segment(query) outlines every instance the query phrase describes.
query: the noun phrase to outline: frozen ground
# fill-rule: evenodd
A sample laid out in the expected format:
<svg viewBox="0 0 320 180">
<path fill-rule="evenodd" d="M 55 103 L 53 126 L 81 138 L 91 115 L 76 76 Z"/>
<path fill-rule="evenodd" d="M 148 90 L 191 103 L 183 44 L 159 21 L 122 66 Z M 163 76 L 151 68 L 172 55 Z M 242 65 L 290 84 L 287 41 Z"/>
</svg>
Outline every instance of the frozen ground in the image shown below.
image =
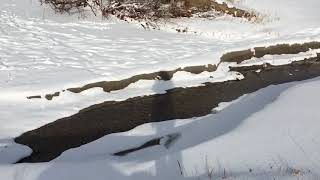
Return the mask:
<svg viewBox="0 0 320 180">
<path fill-rule="evenodd" d="M 250 168 L 263 170 L 257 175 L 260 179 L 266 175 L 282 176 L 274 170 L 266 170 L 270 163 L 286 166 L 301 168 L 305 171 L 311 169 L 312 173 L 317 173 L 319 154 L 314 150 L 319 149 L 317 114 L 316 108 L 318 97 L 319 79 L 308 82 L 271 87 L 245 97 L 216 115 L 191 120 L 186 124 L 176 121 L 154 125 L 143 125 L 130 132 L 117 135 L 111 135 L 82 148 L 69 151 L 53 163 L 29 165 L 8 165 L 31 152 L 29 148 L 14 144 L 12 139 L 22 133 L 74 113 L 87 106 L 108 100 L 121 100 L 131 97 L 147 94 L 162 93 L 173 87 L 182 87 L 197 86 L 209 81 L 222 81 L 236 78 L 240 75 L 226 72 L 226 67 L 220 66 L 217 72 L 194 75 L 183 72 L 176 74 L 171 83 L 159 81 L 140 81 L 122 90 L 104 94 L 98 87 L 80 94 L 65 93 L 52 101 L 40 100 L 28 100 L 25 96 L 50 93 L 64 89 L 102 80 L 119 80 L 133 75 L 161 70 L 170 70 L 190 65 L 217 64 L 222 54 L 234 50 L 241 50 L 261 45 L 315 41 L 320 39 L 320 19 L 318 12 L 320 1 L 316 0 L 246 0 L 238 1 L 233 5 L 259 12 L 263 18 L 263 22 L 255 23 L 223 16 L 211 21 L 195 19 L 181 19 L 178 24 L 173 19 L 171 23 L 163 24 L 162 31 L 145 31 L 137 25 L 112 20 L 105 20 L 89 15 L 84 19 L 80 19 L 76 16 L 56 15 L 48 8 L 41 7 L 37 0 L 2 0 L 0 7 L 0 161 L 0 179 L 57 179 L 58 175 L 63 179 L 87 179 L 93 175 L 97 180 L 109 177 L 140 179 L 150 179 L 150 175 L 163 179 L 167 176 L 181 178 L 176 163 L 178 159 L 187 170 L 185 176 L 202 175 L 206 156 L 212 166 L 226 168 L 245 179 L 256 178 L 245 172 Z M 123 159 L 115 159 L 108 156 L 111 151 L 127 147 L 129 138 L 132 146 L 139 144 L 150 137 L 178 130 L 184 133 L 180 141 L 169 150 L 158 147 L 131 155 Z M 267 56 L 260 59 L 252 59 L 243 65 L 263 62 L 286 63 L 302 57 L 310 57 L 316 55 L 314 51 L 297 55 L 277 56 Z M 191 33 L 181 34 L 174 32 L 176 27 L 188 27 Z M 182 124 L 172 129 L 171 124 Z M 222 119 L 230 119 L 230 121 L 218 121 Z M 63 171 L 70 168 L 69 174 Z M 283 177 L 290 178 L 286 172 Z M 114 146 L 106 147 L 111 142 Z"/>
</svg>

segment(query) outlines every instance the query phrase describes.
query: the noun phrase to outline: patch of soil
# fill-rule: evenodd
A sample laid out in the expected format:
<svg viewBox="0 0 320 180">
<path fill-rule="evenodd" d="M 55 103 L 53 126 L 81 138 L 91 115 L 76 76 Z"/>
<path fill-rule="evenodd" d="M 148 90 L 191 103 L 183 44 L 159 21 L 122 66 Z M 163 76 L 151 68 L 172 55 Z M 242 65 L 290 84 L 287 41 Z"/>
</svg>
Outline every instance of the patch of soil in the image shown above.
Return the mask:
<svg viewBox="0 0 320 180">
<path fill-rule="evenodd" d="M 246 19 L 250 20 L 254 18 L 257 18 L 257 15 L 253 12 L 246 11 L 235 7 L 229 7 L 225 2 L 221 4 L 216 2 L 217 1 L 213 1 L 211 2 L 214 10 L 216 11 L 230 15 L 234 17 L 246 18 Z"/>
<path fill-rule="evenodd" d="M 266 55 L 272 55 L 293 54 L 297 54 L 301 52 L 306 52 L 310 50 L 311 49 L 320 49 L 320 42 L 312 41 L 314 42 L 309 42 L 301 44 L 296 43 L 294 44 L 279 44 L 271 46 L 265 47 L 256 47 L 252 49 L 250 49 L 239 51 L 230 52 L 225 54 L 220 58 L 221 62 L 235 62 L 239 64 L 240 63 L 246 60 L 248 60 L 254 57 L 259 58 L 260 58 Z"/>
<path fill-rule="evenodd" d="M 41 96 L 40 95 L 37 95 L 33 96 L 28 96 L 27 99 L 41 99 Z"/>
<path fill-rule="evenodd" d="M 176 72 L 181 71 L 189 72 L 193 74 L 199 74 L 205 71 L 212 72 L 216 70 L 217 68 L 215 65 L 209 64 L 206 66 L 191 66 L 183 68 L 179 68 L 171 71 L 162 71 L 146 74 L 142 74 L 131 77 L 130 78 L 118 81 L 103 81 L 90 84 L 86 85 L 82 87 L 74 88 L 70 88 L 66 90 L 73 92 L 74 93 L 79 93 L 86 90 L 97 87 L 102 87 L 105 92 L 109 92 L 117 90 L 123 89 L 131 84 L 136 82 L 140 80 L 156 80 L 154 79 L 169 81 L 167 80 L 171 80 L 173 76 Z"/>
<path fill-rule="evenodd" d="M 51 100 L 55 97 L 58 97 L 60 94 L 60 92 L 56 92 L 52 94 L 49 94 L 45 95 L 45 97 L 47 100 Z"/>
<path fill-rule="evenodd" d="M 81 87 L 70 88 L 66 90 L 75 93 L 81 93 L 81 92 L 89 89 L 98 87 L 102 88 L 105 92 L 109 92 L 123 89 L 130 85 L 131 84 L 136 82 L 140 80 L 155 80 L 155 79 L 167 81 L 171 79 L 176 72 L 182 71 L 189 72 L 193 74 L 199 74 L 205 71 L 209 72 L 213 72 L 217 69 L 216 65 L 208 64 L 209 65 L 197 66 L 190 66 L 182 68 L 180 68 L 170 71 L 162 71 L 146 74 L 142 74 L 130 77 L 130 78 L 125 79 L 117 81 L 102 81 L 89 84 L 85 85 Z M 56 92 L 54 93 L 45 95 L 46 100 L 51 100 L 55 97 L 58 97 L 60 94 L 60 92 Z M 28 99 L 39 98 L 41 98 L 41 96 L 29 96 Z"/>
<path fill-rule="evenodd" d="M 224 54 L 220 59 L 220 62 L 235 62 L 239 64 L 240 63 L 245 60 L 252 59 L 250 58 L 254 57 L 254 51 L 250 50 L 252 49 L 246 49 L 248 50 L 235 51 Z"/>
<path fill-rule="evenodd" d="M 124 101 L 118 102 L 111 101 L 91 106 L 82 110 L 78 113 L 69 117 L 63 118 L 34 130 L 25 133 L 15 139 L 15 142 L 29 146 L 34 151 L 31 155 L 18 161 L 21 162 L 42 162 L 49 161 L 60 155 L 63 151 L 83 145 L 109 134 L 127 131 L 132 129 L 142 124 L 152 122 L 157 122 L 175 119 L 183 119 L 202 116 L 209 114 L 221 102 L 228 102 L 234 100 L 244 94 L 251 93 L 267 86 L 289 82 L 309 79 L 320 75 L 320 57 L 315 57 L 286 65 L 274 66 L 267 64 L 259 66 L 245 67 L 232 67 L 231 70 L 240 72 L 244 75 L 244 79 L 238 80 L 214 83 L 206 83 L 205 86 L 186 88 L 177 88 L 168 90 L 166 94 L 160 94 L 141 97 L 135 97 Z M 260 72 L 255 71 L 260 70 Z"/>
<path fill-rule="evenodd" d="M 279 44 L 274 46 L 264 47 L 258 47 L 254 48 L 255 56 L 255 57 L 259 58 L 264 56 L 265 55 L 272 55 L 291 54 L 297 54 L 301 52 L 306 52 L 311 49 L 320 49 L 320 42 L 313 41 L 315 42 L 311 42 L 300 44 L 291 44 L 293 45 L 287 44 Z"/>
</svg>

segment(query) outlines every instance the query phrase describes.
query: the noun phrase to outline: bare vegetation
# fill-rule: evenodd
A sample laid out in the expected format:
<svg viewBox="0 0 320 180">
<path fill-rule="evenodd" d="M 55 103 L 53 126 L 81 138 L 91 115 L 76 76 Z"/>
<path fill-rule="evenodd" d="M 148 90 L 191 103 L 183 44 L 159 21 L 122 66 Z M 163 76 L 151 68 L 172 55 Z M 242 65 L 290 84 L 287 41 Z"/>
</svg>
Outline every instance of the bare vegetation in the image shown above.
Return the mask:
<svg viewBox="0 0 320 180">
<path fill-rule="evenodd" d="M 79 12 L 77 13 L 83 12 L 84 9 L 88 7 L 93 8 L 94 3 L 100 1 L 100 0 L 61 0 L 40 0 L 41 4 L 49 4 L 56 12 L 63 13 L 68 13 Z"/>
<path fill-rule="evenodd" d="M 156 21 L 160 19 L 169 18 L 187 17 L 191 17 L 194 15 L 203 13 L 208 12 L 215 12 L 199 16 L 206 17 L 215 16 L 218 14 L 227 14 L 236 17 L 241 17 L 245 18 L 249 20 L 256 17 L 255 13 L 239 9 L 235 7 L 230 7 L 225 3 L 220 4 L 213 0 L 112 0 L 108 1 L 104 0 L 40 0 L 42 4 L 47 4 L 51 6 L 56 12 L 61 13 L 81 13 L 89 9 L 95 14 L 100 13 L 103 17 L 107 17 L 111 15 L 115 16 L 120 19 L 125 20 L 131 19 L 136 20 L 143 20 Z"/>
</svg>

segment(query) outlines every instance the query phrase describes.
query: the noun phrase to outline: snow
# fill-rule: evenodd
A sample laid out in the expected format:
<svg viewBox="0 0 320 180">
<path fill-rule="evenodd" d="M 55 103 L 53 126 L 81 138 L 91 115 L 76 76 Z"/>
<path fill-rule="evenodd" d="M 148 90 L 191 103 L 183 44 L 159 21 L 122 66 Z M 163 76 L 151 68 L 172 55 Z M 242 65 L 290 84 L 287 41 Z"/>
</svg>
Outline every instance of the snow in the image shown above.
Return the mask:
<svg viewBox="0 0 320 180">
<path fill-rule="evenodd" d="M 33 0 L 36 5 L 30 5 L 29 0 L 22 0 L 26 3 L 16 3 L 19 1 L 5 0 L 1 13 L 0 25 L 2 32 L 0 37 L 1 61 L 2 77 L 0 83 L 2 91 L 12 91 L 12 90 L 40 92 L 45 93 L 53 91 L 57 91 L 72 86 L 83 85 L 89 82 L 95 82 L 102 79 L 107 80 L 117 80 L 125 78 L 145 72 L 152 72 L 167 68 L 169 67 L 173 69 L 184 65 L 195 64 L 205 64 L 210 59 L 210 63 L 217 63 L 219 59 L 214 57 L 214 55 L 208 55 L 215 47 L 212 43 L 203 39 L 181 35 L 155 32 L 150 32 L 139 29 L 125 23 L 114 20 L 107 21 L 92 17 L 91 19 L 79 19 L 73 18 L 69 19 L 64 16 L 58 22 L 56 19 L 58 15 L 54 15 L 53 19 L 45 10 L 44 17 L 41 13 L 32 12 L 33 9 L 40 10 L 38 2 Z M 31 13 L 31 17 L 27 17 L 22 13 L 18 13 L 17 10 L 25 6 L 29 7 L 21 10 L 27 14 Z M 201 55 L 208 53 L 202 60 Z M 148 69 L 144 68 L 147 66 L 151 67 Z"/>
<path fill-rule="evenodd" d="M 32 152 L 32 151 L 29 147 L 20 145 L 13 142 L 12 143 L 12 139 L 1 139 L 0 142 L 0 155 L 1 153 L 0 160 L 0 164 L 3 163 L 12 163 L 14 159 L 15 161 L 27 156 L 31 154 Z"/>
<path fill-rule="evenodd" d="M 145 139 L 134 133 L 146 132 L 146 127 L 151 128 L 148 136 L 158 136 L 175 132 L 181 132 L 181 138 L 171 149 L 165 150 L 162 146 L 151 150 L 143 150 L 123 158 L 124 163 L 131 160 L 133 162 L 147 160 L 158 159 L 160 165 L 167 159 L 169 163 L 163 164 L 165 171 L 156 173 L 159 174 L 165 173 L 170 167 L 165 168 L 166 164 L 176 166 L 175 160 L 180 156 L 181 160 L 187 172 L 192 172 L 194 167 L 200 167 L 205 165 L 204 161 L 206 157 L 212 166 L 217 166 L 217 159 L 224 166 L 232 171 L 244 171 L 248 168 L 267 169 L 270 164 L 281 166 L 285 162 L 290 166 L 311 169 L 312 172 L 319 172 L 319 162 L 320 154 L 315 150 L 320 148 L 318 143 L 320 134 L 318 130 L 319 124 L 318 120 L 320 116 L 317 112 L 319 96 L 317 95 L 320 89 L 319 78 L 317 79 L 300 83 L 292 83 L 276 86 L 271 86 L 252 94 L 247 95 L 227 107 L 217 114 L 214 114 L 199 118 L 187 120 L 187 124 L 176 126 L 174 121 L 141 126 L 127 133 L 123 133 L 116 135 L 107 136 L 91 144 L 89 144 L 77 149 L 67 151 L 55 161 L 81 161 L 82 157 L 93 159 L 100 159 L 95 155 L 107 157 L 111 153 L 115 151 L 116 141 L 123 146 L 128 144 L 128 138 L 132 144 L 134 137 Z M 119 140 L 113 140 L 118 136 Z M 114 147 L 108 147 L 111 143 Z M 202 174 L 206 172 L 198 172 Z"/>
<path fill-rule="evenodd" d="M 171 33 L 166 33 L 162 31 L 146 31 L 129 24 L 112 20 L 106 21 L 96 17 L 89 17 L 85 19 L 81 19 L 54 14 L 49 8 L 43 9 L 36 0 L 23 0 L 19 1 L 5 0 L 2 4 L 0 25 L 1 33 L 0 39 L 1 59 L 1 75 L 0 86 L 2 91 L 31 91 L 43 94 L 56 91 L 73 86 L 78 86 L 101 80 L 118 80 L 138 74 L 168 69 L 174 69 L 181 66 L 211 64 L 218 63 L 219 59 L 223 52 L 227 52 L 234 49 L 246 47 L 252 48 L 256 45 L 290 42 L 308 41 L 319 39 L 320 29 L 318 25 L 319 20 L 316 14 L 310 14 L 319 2 L 314 0 L 309 3 L 297 1 L 298 5 L 304 7 L 308 4 L 313 4 L 312 7 L 307 6 L 305 10 L 307 14 L 297 12 L 295 8 L 288 14 L 281 14 L 281 20 L 263 24 L 248 22 L 242 19 L 235 19 L 227 16 L 218 18 L 213 21 L 195 19 L 191 20 L 179 20 L 179 26 L 183 26 L 199 28 L 200 35 L 187 36 L 183 34 Z M 264 12 L 265 2 L 253 3 L 252 7 Z M 293 23 L 291 19 L 287 19 L 288 15 L 294 19 L 300 18 L 301 14 L 304 19 L 303 24 Z M 163 29 L 169 28 L 171 24 L 167 23 Z M 279 23 L 287 28 L 278 27 Z M 276 5 L 282 1 L 275 1 Z M 298 30 L 291 28 L 298 26 Z M 268 1 L 268 5 L 273 3 Z M 250 3 L 246 1 L 245 5 Z M 273 15 L 270 11 L 269 15 Z"/>
<path fill-rule="evenodd" d="M 129 178 L 134 179 L 162 179 L 166 178 L 187 179 L 193 179 L 199 176 L 204 179 L 206 178 L 206 168 L 210 167 L 214 168 L 214 177 L 221 178 L 226 170 L 228 179 L 267 179 L 271 177 L 286 179 L 296 178 L 292 171 L 298 170 L 302 173 L 298 176 L 304 179 L 318 179 L 320 154 L 316 150 L 320 148 L 320 135 L 318 129 L 320 115 L 317 110 L 319 97 L 318 93 L 320 89 L 320 79 L 316 78 L 308 81 L 290 83 L 268 87 L 242 97 L 224 108 L 217 114 L 211 114 L 203 117 L 186 120 L 176 120 L 158 123 L 145 124 L 127 132 L 109 135 L 89 144 L 65 152 L 53 162 L 36 164 L 0 165 L 1 173 L 0 178 L 10 180 L 17 176 L 26 179 L 76 179 L 80 180 L 89 178 L 100 179 L 108 178 L 117 179 Z M 136 152 L 120 158 L 113 157 L 111 154 L 125 148 L 135 147 L 149 139 L 176 132 L 181 133 L 181 137 L 168 149 L 162 146 L 157 146 Z M 178 160 L 183 168 L 183 174 L 181 177 L 177 162 Z M 250 168 L 253 172 L 249 173 Z"/>
<path fill-rule="evenodd" d="M 228 72 L 228 66 L 236 64 L 221 63 L 216 72 L 204 72 L 197 75 L 186 72 L 175 73 L 172 81 L 140 80 L 124 89 L 107 93 L 100 88 L 95 88 L 76 94 L 67 91 L 50 101 L 43 99 L 25 99 L 29 95 L 42 95 L 103 80 L 109 81 L 127 78 L 137 74 L 166 70 L 195 65 L 218 64 L 221 56 L 227 52 L 280 43 L 300 43 L 320 40 L 320 19 L 318 12 L 320 0 L 268 0 L 241 0 L 234 3 L 227 1 L 229 5 L 259 12 L 260 20 L 255 22 L 224 16 L 209 20 L 195 18 L 171 20 L 160 24 L 161 30 L 144 31 L 139 24 L 130 24 L 113 19 L 108 20 L 88 14 L 86 18 L 55 14 L 49 7 L 41 6 L 37 0 L 2 0 L 0 7 L 0 170 L 0 179 L 8 180 L 15 179 L 37 180 L 64 179 L 151 179 L 193 179 L 196 175 L 203 179 L 208 179 L 206 174 L 207 164 L 216 170 L 214 177 L 221 178 L 226 168 L 230 179 L 270 179 L 270 177 L 285 179 L 295 178 L 292 173 L 293 168 L 298 168 L 305 179 L 318 179 L 320 154 L 315 150 L 320 149 L 318 113 L 317 108 L 320 79 L 292 83 L 269 87 L 243 97 L 231 103 L 222 103 L 209 116 L 142 125 L 128 132 L 109 135 L 89 144 L 65 152 L 53 162 L 36 164 L 10 164 L 31 153 L 31 148 L 13 143 L 14 137 L 60 118 L 74 114 L 84 107 L 110 100 L 124 100 L 131 97 L 165 92 L 170 88 L 200 86 L 207 82 L 218 82 L 243 78 L 241 74 L 234 72 Z M 181 132 L 181 137 L 168 149 L 162 146 L 157 146 L 130 154 L 122 159 L 109 155 L 121 150 L 138 146 L 150 139 L 177 132 Z M 287 64 L 293 61 L 316 56 L 319 50 L 311 50 L 300 54 L 278 55 L 267 55 L 261 58 L 252 58 L 236 66 L 244 66 L 269 62 L 275 65 Z M 177 33 L 175 28 L 188 28 L 188 33 Z M 181 176 L 177 161 L 183 165 Z M 254 173 L 248 173 L 250 167 Z"/>
<path fill-rule="evenodd" d="M 27 91 L 21 93 L 14 91 L 3 91 L 0 95 L 0 106 L 1 112 L 0 125 L 0 138 L 12 138 L 18 136 L 22 133 L 44 125 L 62 117 L 69 116 L 90 105 L 107 101 L 119 101 L 138 96 L 166 93 L 166 90 L 178 87 L 187 87 L 200 86 L 206 82 L 218 82 L 239 79 L 243 79 L 242 75 L 236 72 L 228 72 L 227 63 L 225 66 L 221 65 L 216 72 L 204 72 L 196 75 L 188 72 L 179 72 L 175 73 L 171 81 L 153 80 L 141 80 L 128 86 L 127 88 L 109 93 L 103 91 L 102 88 L 96 88 L 90 89 L 78 94 L 67 91 L 61 93 L 60 97 L 56 97 L 51 101 L 49 101 L 44 98 L 31 100 L 26 98 L 26 97 L 35 92 Z M 27 152 L 21 151 L 21 155 L 12 158 L 9 162 L 14 162 L 26 154 L 29 154 L 29 149 Z M 0 153 L 0 161 L 2 156 L 6 156 L 6 153 Z M 7 146 L 11 146 L 11 141 L 4 144 Z"/>
</svg>

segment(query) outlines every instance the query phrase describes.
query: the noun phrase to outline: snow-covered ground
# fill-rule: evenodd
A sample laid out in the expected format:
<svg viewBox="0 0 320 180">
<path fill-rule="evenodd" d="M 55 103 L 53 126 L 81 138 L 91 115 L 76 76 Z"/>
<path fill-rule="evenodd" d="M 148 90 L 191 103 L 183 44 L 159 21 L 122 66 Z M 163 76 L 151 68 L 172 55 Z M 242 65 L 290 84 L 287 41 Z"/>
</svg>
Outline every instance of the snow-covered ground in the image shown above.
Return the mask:
<svg viewBox="0 0 320 180">
<path fill-rule="evenodd" d="M 55 160 L 49 163 L 9 165 L 0 165 L 0 179 L 31 179 L 44 180 L 57 179 L 66 180 L 75 179 L 79 180 L 94 179 L 160 179 L 197 179 L 198 175 L 202 179 L 208 179 L 208 171 L 212 173 L 213 179 L 225 177 L 229 179 L 315 179 L 319 179 L 320 146 L 319 121 L 320 116 L 318 108 L 320 85 L 320 77 L 309 81 L 291 83 L 268 87 L 252 94 L 246 95 L 231 103 L 223 104 L 223 109 L 216 114 L 211 114 L 204 117 L 185 120 L 175 120 L 166 122 L 147 124 L 138 127 L 128 132 L 109 135 L 96 141 L 75 149 L 68 150 Z M 113 157 L 112 153 L 128 148 L 137 146 L 152 138 L 177 132 L 181 133 L 181 137 L 168 150 L 163 146 L 157 146 L 130 154 L 124 157 Z"/>
<path fill-rule="evenodd" d="M 146 31 L 137 24 L 130 24 L 113 19 L 106 20 L 88 14 L 86 18 L 55 14 L 48 7 L 40 6 L 38 0 L 2 0 L 0 6 L 0 171 L 0 179 L 87 179 L 94 177 L 94 179 L 148 179 L 152 176 L 161 179 L 182 178 L 177 161 L 183 165 L 183 177 L 198 176 L 205 178 L 203 165 L 208 164 L 223 175 L 223 169 L 240 179 L 279 177 L 291 178 L 290 173 L 280 168 L 298 168 L 311 178 L 317 178 L 320 157 L 318 151 L 320 144 L 317 119 L 320 115 L 316 111 L 320 79 L 271 87 L 244 97 L 225 108 L 218 114 L 195 119 L 143 125 L 129 132 L 107 136 L 81 148 L 68 151 L 52 163 L 9 165 L 18 159 L 32 152 L 29 148 L 15 144 L 12 139 L 24 132 L 36 128 L 60 118 L 71 115 L 88 106 L 108 100 L 121 100 L 146 94 L 163 93 L 169 88 L 198 86 L 205 82 L 214 82 L 242 78 L 238 73 L 229 72 L 225 64 L 220 64 L 218 71 L 210 73 L 206 72 L 196 75 L 184 72 L 176 73 L 171 82 L 157 81 L 139 81 L 122 90 L 106 93 L 98 88 L 88 90 L 78 94 L 67 92 L 51 101 L 43 99 L 25 99 L 31 95 L 41 95 L 102 80 L 118 80 L 138 74 L 178 68 L 193 65 L 218 64 L 222 54 L 230 51 L 281 43 L 296 43 L 320 40 L 320 17 L 318 13 L 320 1 L 316 0 L 245 0 L 235 1 L 234 6 L 258 12 L 262 18 L 262 22 L 250 22 L 225 16 L 213 20 L 195 19 L 186 19 L 172 20 L 162 25 L 161 30 Z M 182 133 L 181 139 L 171 148 L 155 147 L 132 154 L 125 158 L 114 158 L 109 155 L 115 151 L 138 145 L 148 139 L 177 131 Z M 307 57 L 313 57 L 319 49 L 296 55 L 276 55 L 245 61 L 242 65 L 258 64 L 264 62 L 280 64 Z M 188 27 L 189 33 L 183 34 L 176 33 L 174 29 Z M 251 167 L 254 173 L 247 173 Z"/>
</svg>

